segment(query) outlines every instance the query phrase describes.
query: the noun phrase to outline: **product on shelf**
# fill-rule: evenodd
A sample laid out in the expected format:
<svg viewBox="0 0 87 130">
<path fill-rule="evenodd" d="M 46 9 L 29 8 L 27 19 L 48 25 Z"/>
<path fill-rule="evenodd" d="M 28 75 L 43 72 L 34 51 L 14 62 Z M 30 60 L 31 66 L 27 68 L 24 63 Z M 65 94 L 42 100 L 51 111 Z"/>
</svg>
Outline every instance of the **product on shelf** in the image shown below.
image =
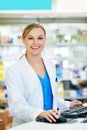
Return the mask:
<svg viewBox="0 0 87 130">
<path fill-rule="evenodd" d="M 4 121 L 0 119 L 0 130 L 5 130 L 5 125 Z"/>
<path fill-rule="evenodd" d="M 2 56 L 0 56 L 0 80 L 4 80 L 4 64 L 2 60 Z"/>
<path fill-rule="evenodd" d="M 1 119 L 4 123 L 5 129 L 7 129 L 11 127 L 12 127 L 13 118 L 13 114 L 12 116 L 9 111 L 6 109 L 4 110 L 0 110 L 0 117 Z M 2 130 L 4 130 L 3 128 Z M 1 130 L 1 129 L 0 128 L 0 130 Z"/>
</svg>

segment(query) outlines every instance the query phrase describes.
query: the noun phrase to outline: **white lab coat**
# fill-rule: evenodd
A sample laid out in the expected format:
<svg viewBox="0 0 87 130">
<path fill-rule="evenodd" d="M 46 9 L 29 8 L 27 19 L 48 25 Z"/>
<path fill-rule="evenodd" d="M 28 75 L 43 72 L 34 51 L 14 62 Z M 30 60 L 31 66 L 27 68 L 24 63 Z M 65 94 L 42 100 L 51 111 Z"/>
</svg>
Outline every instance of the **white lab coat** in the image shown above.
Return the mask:
<svg viewBox="0 0 87 130">
<path fill-rule="evenodd" d="M 22 59 L 20 59 L 14 64 L 9 67 L 6 71 L 5 83 L 7 88 L 8 98 L 9 109 L 10 111 L 14 116 L 14 118 L 13 125 L 17 125 L 30 121 L 35 120 L 35 119 L 39 113 L 40 114 L 43 110 L 43 97 L 41 84 L 35 72 L 29 64 L 25 56 L 23 56 Z M 62 99 L 56 98 L 56 93 L 55 89 L 56 85 L 55 78 L 56 80 L 56 74 L 55 67 L 52 63 L 47 60 L 43 58 L 44 63 L 47 70 L 48 74 L 49 75 L 52 88 L 53 98 L 53 109 L 57 109 L 57 106 L 60 110 L 60 111 L 64 109 L 69 108 L 70 104 L 70 102 L 67 102 Z"/>
</svg>

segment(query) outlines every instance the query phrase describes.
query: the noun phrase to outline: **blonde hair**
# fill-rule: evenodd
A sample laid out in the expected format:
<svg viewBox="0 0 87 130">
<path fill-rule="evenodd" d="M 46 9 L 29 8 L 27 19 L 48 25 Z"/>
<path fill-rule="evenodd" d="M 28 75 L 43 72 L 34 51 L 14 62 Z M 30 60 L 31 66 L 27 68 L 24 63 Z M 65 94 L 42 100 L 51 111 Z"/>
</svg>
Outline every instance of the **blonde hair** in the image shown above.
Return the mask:
<svg viewBox="0 0 87 130">
<path fill-rule="evenodd" d="M 32 24 L 28 24 L 24 29 L 22 35 L 23 40 L 31 30 L 35 28 L 41 28 L 44 32 L 45 36 L 46 34 L 46 32 L 44 28 L 41 24 L 37 23 L 30 23 Z"/>
</svg>

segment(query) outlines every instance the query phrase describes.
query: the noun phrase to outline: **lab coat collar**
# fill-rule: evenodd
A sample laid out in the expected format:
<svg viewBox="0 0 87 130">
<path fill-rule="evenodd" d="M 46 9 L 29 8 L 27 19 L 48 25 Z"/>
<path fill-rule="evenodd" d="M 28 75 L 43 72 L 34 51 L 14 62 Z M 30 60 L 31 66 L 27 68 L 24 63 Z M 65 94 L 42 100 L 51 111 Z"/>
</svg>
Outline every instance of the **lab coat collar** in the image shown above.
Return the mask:
<svg viewBox="0 0 87 130">
<path fill-rule="evenodd" d="M 53 76 L 54 76 L 52 72 L 53 71 L 51 65 L 48 58 L 47 60 L 46 58 L 42 56 L 43 61 L 46 69 L 48 73 L 51 85 L 53 94 L 53 96 L 55 92 L 54 91 L 55 86 L 54 85 Z M 25 66 L 26 71 L 28 72 L 28 69 L 29 67 L 32 72 L 32 75 L 36 77 L 35 78 L 38 80 L 38 84 L 40 82 L 35 72 L 28 62 L 25 55 L 24 55 L 21 60 L 22 60 L 22 61 Z"/>
</svg>

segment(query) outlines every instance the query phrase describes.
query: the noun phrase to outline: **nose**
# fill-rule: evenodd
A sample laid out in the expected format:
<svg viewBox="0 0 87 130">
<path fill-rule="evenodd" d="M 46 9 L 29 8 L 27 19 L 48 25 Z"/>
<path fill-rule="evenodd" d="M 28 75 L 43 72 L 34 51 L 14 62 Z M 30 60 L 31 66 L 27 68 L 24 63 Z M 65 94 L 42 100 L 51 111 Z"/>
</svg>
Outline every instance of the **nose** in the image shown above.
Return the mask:
<svg viewBox="0 0 87 130">
<path fill-rule="evenodd" d="M 38 40 L 36 39 L 34 39 L 34 44 L 38 44 Z"/>
</svg>

